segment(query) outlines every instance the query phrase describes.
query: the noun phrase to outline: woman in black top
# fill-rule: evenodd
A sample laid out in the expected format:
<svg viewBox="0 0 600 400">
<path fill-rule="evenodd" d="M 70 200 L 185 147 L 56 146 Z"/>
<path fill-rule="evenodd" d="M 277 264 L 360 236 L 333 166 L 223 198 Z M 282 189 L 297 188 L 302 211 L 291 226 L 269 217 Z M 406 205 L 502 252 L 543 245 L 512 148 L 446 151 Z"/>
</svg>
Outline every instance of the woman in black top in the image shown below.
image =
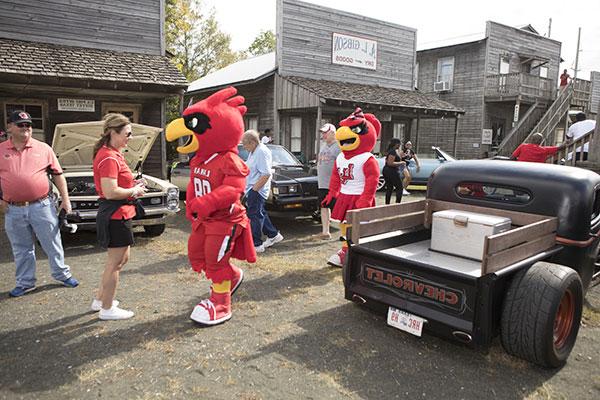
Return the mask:
<svg viewBox="0 0 600 400">
<path fill-rule="evenodd" d="M 386 151 L 385 165 L 383 169 L 383 174 L 386 184 L 386 193 L 385 204 L 390 204 L 392 192 L 395 190 L 396 194 L 396 203 L 400 203 L 402 198 L 403 190 L 402 179 L 404 175 L 404 171 L 406 164 L 402 159 L 402 153 L 399 149 L 401 144 L 400 140 L 392 137 Z"/>
</svg>

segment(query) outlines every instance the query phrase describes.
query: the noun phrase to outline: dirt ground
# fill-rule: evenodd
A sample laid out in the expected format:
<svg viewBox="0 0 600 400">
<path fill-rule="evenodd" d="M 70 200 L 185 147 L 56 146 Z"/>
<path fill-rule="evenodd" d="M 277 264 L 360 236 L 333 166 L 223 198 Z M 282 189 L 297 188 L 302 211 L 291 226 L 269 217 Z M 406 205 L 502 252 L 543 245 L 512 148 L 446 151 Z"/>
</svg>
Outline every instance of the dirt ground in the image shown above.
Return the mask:
<svg viewBox="0 0 600 400">
<path fill-rule="evenodd" d="M 82 284 L 76 289 L 63 288 L 52 280 L 44 253 L 38 252 L 38 290 L 16 300 L 7 296 L 14 285 L 14 266 L 9 248 L 0 248 L 0 398 L 80 399 L 103 398 L 153 399 L 168 398 L 227 399 L 381 399 L 410 398 L 491 399 L 600 399 L 600 285 L 588 292 L 588 303 L 577 343 L 565 368 L 548 371 L 506 355 L 497 340 L 488 352 L 475 350 L 428 335 L 418 338 L 387 326 L 385 318 L 344 300 L 340 270 L 326 266 L 325 259 L 341 245 L 336 241 L 314 241 L 309 237 L 321 228 L 310 219 L 273 219 L 286 239 L 265 252 L 254 266 L 241 263 L 247 277 L 234 298 L 234 316 L 227 324 L 203 329 L 188 318 L 193 306 L 208 294 L 208 283 L 188 268 L 185 244 L 190 229 L 181 212 L 159 238 L 149 238 L 137 233 L 129 264 L 124 268 L 117 297 L 125 307 L 136 311 L 136 317 L 128 321 L 102 322 L 89 309 L 94 289 L 98 283 L 106 254 L 95 246 L 95 233 L 85 232 L 64 236 L 67 261 Z M 412 195 L 406 201 L 420 197 Z"/>
</svg>

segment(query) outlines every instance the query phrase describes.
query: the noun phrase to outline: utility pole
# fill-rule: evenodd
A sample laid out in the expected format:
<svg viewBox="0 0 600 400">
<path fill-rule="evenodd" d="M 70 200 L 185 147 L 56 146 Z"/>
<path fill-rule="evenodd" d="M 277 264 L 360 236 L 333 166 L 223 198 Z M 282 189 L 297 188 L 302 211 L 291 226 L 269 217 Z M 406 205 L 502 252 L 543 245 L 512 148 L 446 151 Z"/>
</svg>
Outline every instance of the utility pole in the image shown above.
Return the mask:
<svg viewBox="0 0 600 400">
<path fill-rule="evenodd" d="M 578 61 L 580 49 L 580 42 L 581 26 L 580 28 L 579 26 L 578 31 L 577 48 L 575 62 L 574 71 L 574 75 L 573 79 L 575 79 L 577 78 L 578 66 Z"/>
</svg>

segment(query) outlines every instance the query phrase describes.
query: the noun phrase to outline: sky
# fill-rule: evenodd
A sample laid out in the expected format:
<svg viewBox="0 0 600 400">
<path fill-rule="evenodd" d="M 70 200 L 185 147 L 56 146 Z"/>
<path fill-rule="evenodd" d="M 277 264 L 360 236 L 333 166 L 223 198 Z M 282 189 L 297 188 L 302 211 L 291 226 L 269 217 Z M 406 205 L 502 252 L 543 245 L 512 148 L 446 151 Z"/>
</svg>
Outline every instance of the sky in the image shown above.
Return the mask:
<svg viewBox="0 0 600 400">
<path fill-rule="evenodd" d="M 574 75 L 578 30 L 581 26 L 581 36 L 577 78 L 589 79 L 590 71 L 600 71 L 600 0 L 584 0 L 576 2 L 549 0 L 542 1 L 506 0 L 495 2 L 464 0 L 443 1 L 421 0 L 406 1 L 390 0 L 305 0 L 303 1 L 374 18 L 417 29 L 417 50 L 423 45 L 435 48 L 435 42 L 450 38 L 464 38 L 467 42 L 470 35 L 485 32 L 485 23 L 489 20 L 511 26 L 521 26 L 530 24 L 541 34 L 547 36 L 550 17 L 552 20 L 549 38 L 562 42 L 561 55 L 564 60 L 559 70 L 568 69 L 570 76 Z M 247 48 L 260 31 L 271 30 L 275 33 L 276 0 L 200 0 L 205 6 L 214 7 L 220 29 L 231 36 L 233 50 L 242 50 Z"/>
</svg>

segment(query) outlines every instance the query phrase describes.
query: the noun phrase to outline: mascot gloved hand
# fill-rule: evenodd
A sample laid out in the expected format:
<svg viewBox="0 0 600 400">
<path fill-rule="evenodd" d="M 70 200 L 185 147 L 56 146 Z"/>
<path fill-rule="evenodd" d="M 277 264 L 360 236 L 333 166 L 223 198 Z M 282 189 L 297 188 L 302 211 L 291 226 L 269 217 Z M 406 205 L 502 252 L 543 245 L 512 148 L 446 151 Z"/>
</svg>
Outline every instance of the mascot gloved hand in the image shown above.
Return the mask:
<svg viewBox="0 0 600 400">
<path fill-rule="evenodd" d="M 328 197 L 336 198 L 336 202 L 332 212 L 331 219 L 340 222 L 341 235 L 345 238 L 348 225 L 346 221 L 346 212 L 350 210 L 371 207 L 375 206 L 375 194 L 380 174 L 379 165 L 372 152 L 381 130 L 381 123 L 373 114 L 365 113 L 358 107 L 350 116 L 340 122 L 340 127 L 336 132 L 336 139 L 340 146 L 341 152 L 335 161 L 329 187 Z M 344 264 L 347 251 L 347 244 L 345 240 L 342 249 L 328 259 L 328 264 L 340 267 Z"/>
<path fill-rule="evenodd" d="M 256 255 L 252 239 L 250 225 L 245 209 L 240 202 L 249 170 L 238 154 L 237 147 L 244 132 L 243 116 L 246 111 L 243 96 L 236 96 L 237 89 L 228 87 L 190 106 L 183 111 L 183 117 L 171 122 L 166 128 L 166 137 L 169 142 L 185 136 L 190 137 L 186 145 L 176 149 L 181 153 L 196 153 L 190 161 L 190 178 L 186 194 L 186 217 L 192 222 L 192 231 L 188 240 L 188 256 L 192 268 L 199 273 L 203 272 L 212 283 L 210 297 L 196 305 L 191 315 L 192 320 L 205 325 L 215 325 L 231 319 L 231 297 L 243 280 L 243 271 L 229 262 L 231 257 L 250 262 L 256 262 Z"/>
</svg>

